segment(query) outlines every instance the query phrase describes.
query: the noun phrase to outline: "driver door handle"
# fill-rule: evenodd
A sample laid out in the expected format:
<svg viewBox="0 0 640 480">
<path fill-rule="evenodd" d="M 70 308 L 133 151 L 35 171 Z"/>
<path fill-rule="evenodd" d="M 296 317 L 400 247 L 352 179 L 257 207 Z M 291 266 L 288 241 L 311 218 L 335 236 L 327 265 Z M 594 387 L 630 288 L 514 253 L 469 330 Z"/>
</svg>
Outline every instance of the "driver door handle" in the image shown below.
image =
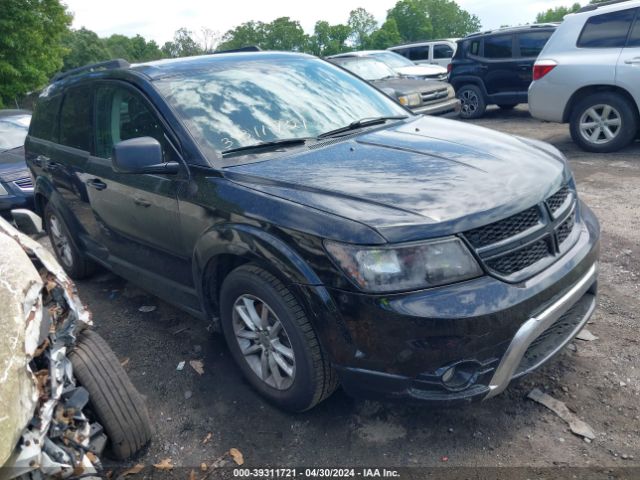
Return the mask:
<svg viewBox="0 0 640 480">
<path fill-rule="evenodd" d="M 135 197 L 134 199 L 134 203 L 145 208 L 147 208 L 151 206 L 151 205 L 152 204 L 143 198 L 139 197 Z"/>
<path fill-rule="evenodd" d="M 91 187 L 97 190 L 103 190 L 107 188 L 107 186 L 105 183 L 98 179 L 92 179 L 88 181 L 87 180 L 86 184 Z"/>
<path fill-rule="evenodd" d="M 630 65 L 640 65 L 640 57 L 636 57 L 631 59 L 625 60 L 625 62 L 623 63 Z"/>
</svg>

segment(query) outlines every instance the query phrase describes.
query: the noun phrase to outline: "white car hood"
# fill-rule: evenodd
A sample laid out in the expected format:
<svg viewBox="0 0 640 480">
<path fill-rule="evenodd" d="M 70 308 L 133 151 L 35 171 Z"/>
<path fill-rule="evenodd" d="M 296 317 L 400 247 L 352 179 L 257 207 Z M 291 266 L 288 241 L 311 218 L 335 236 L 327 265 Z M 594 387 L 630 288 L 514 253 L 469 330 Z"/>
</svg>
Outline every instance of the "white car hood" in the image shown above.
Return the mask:
<svg viewBox="0 0 640 480">
<path fill-rule="evenodd" d="M 440 75 L 448 73 L 447 72 L 446 68 L 438 65 L 416 65 L 414 66 L 402 67 L 394 69 L 400 74 L 406 76 L 433 76 Z"/>
</svg>

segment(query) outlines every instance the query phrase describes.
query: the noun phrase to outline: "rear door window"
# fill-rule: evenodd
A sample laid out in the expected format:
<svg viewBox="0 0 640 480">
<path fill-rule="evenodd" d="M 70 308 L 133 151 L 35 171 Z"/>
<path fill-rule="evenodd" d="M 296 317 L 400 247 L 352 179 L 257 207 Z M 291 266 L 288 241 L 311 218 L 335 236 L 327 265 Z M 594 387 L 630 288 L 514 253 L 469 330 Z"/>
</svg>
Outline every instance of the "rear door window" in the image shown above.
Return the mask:
<svg viewBox="0 0 640 480">
<path fill-rule="evenodd" d="M 416 61 L 429 60 L 429 46 L 422 46 L 418 47 L 412 47 L 410 52 L 409 57 L 412 61 Z"/>
<path fill-rule="evenodd" d="M 30 126 L 29 134 L 34 137 L 40 139 L 54 142 L 58 142 L 58 111 L 60 106 L 61 94 L 54 97 L 41 97 L 37 103 Z"/>
<path fill-rule="evenodd" d="M 522 33 L 518 35 L 518 40 L 520 55 L 522 57 L 537 57 L 543 49 L 553 32 L 551 31 L 543 31 L 539 32 L 534 32 Z"/>
<path fill-rule="evenodd" d="M 96 98 L 96 156 L 104 158 L 111 158 L 113 146 L 123 140 L 142 137 L 151 137 L 156 139 L 161 145 L 165 154 L 172 151 L 168 146 L 161 123 L 140 94 L 125 87 L 100 85 L 97 89 Z"/>
<path fill-rule="evenodd" d="M 578 40 L 577 46 L 581 48 L 617 48 L 625 46 L 627 38 L 630 28 L 635 16 L 636 9 L 629 9 L 590 17 L 587 21 Z"/>
<path fill-rule="evenodd" d="M 410 48 L 401 48 L 399 49 L 393 49 L 392 51 L 401 55 L 407 58 L 410 58 Z"/>
<path fill-rule="evenodd" d="M 449 45 L 443 44 L 437 44 L 439 45 L 434 45 L 433 50 L 433 59 L 445 59 L 453 57 L 454 51 Z"/>
<path fill-rule="evenodd" d="M 90 152 L 92 145 L 92 89 L 88 86 L 80 86 L 67 89 L 63 102 L 60 114 L 60 144 L 71 147 L 77 148 L 84 151 Z"/>
<path fill-rule="evenodd" d="M 632 29 L 630 33 L 627 45 L 629 47 L 640 47 L 640 10 L 636 16 L 636 20 Z"/>
<path fill-rule="evenodd" d="M 492 59 L 500 59 L 511 58 L 513 54 L 513 35 L 498 35 L 496 36 L 490 36 L 485 38 L 484 43 L 484 57 Z"/>
</svg>

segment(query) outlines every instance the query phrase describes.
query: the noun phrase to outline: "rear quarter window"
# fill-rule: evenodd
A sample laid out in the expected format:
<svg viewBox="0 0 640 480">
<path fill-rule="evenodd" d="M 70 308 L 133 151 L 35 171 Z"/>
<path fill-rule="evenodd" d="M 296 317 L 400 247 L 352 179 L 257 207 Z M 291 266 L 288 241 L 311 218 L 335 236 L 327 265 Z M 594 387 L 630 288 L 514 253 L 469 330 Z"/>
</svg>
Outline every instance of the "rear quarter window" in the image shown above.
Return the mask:
<svg viewBox="0 0 640 480">
<path fill-rule="evenodd" d="M 592 16 L 587 20 L 576 45 L 581 48 L 619 48 L 625 46 L 630 27 L 635 17 L 636 9 L 627 9 L 627 10 Z"/>
<path fill-rule="evenodd" d="M 445 59 L 453 57 L 454 51 L 451 46 L 444 44 L 440 44 L 433 47 L 433 55 L 434 59 Z"/>
<path fill-rule="evenodd" d="M 57 119 L 61 96 L 59 95 L 52 97 L 41 97 L 36 104 L 29 130 L 29 135 L 39 139 L 50 141 L 57 142 Z"/>
</svg>

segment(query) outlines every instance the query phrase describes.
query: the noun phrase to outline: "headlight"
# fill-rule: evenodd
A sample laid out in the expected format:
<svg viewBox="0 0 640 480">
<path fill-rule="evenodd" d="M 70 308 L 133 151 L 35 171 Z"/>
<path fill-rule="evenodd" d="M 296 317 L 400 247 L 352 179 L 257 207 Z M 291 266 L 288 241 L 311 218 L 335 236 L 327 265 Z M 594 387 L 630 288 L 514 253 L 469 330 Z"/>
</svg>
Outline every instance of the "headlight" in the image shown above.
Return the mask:
<svg viewBox="0 0 640 480">
<path fill-rule="evenodd" d="M 406 95 L 402 95 L 398 97 L 399 103 L 404 106 L 411 107 L 417 106 L 421 104 L 421 97 L 419 93 L 414 93 Z"/>
<path fill-rule="evenodd" d="M 401 245 L 373 247 L 344 244 L 325 240 L 325 246 L 330 255 L 353 282 L 363 290 L 371 292 L 385 292 L 426 288 L 462 281 L 482 275 L 482 271 L 472 255 L 460 239 L 453 237 L 433 241 Z"/>
<path fill-rule="evenodd" d="M 0 196 L 4 196 L 8 195 L 8 191 L 7 191 L 2 183 L 0 183 Z"/>
<path fill-rule="evenodd" d="M 447 86 L 448 98 L 455 98 L 455 91 L 452 85 L 449 85 Z"/>
</svg>

